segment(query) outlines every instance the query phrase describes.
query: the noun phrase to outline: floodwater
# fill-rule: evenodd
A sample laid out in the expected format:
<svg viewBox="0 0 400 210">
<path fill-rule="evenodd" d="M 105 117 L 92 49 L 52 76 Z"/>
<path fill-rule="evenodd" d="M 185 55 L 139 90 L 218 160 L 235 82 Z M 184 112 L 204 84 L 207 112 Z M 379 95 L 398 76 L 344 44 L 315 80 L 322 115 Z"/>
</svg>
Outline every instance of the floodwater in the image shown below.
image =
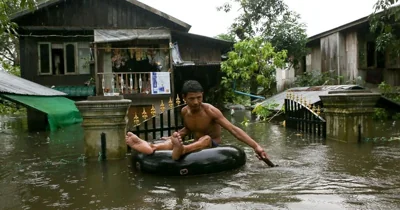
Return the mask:
<svg viewBox="0 0 400 210">
<path fill-rule="evenodd" d="M 265 148 L 271 160 L 280 167 L 270 168 L 256 158 L 252 150 L 225 132 L 224 137 L 227 143 L 242 146 L 247 154 L 247 164 L 238 170 L 211 175 L 192 177 L 160 177 L 143 174 L 131 170 L 129 155 L 125 160 L 103 162 L 97 161 L 89 162 L 84 159 L 82 129 L 78 124 L 56 132 L 27 133 L 26 128 L 26 121 L 24 117 L 0 116 L 0 209 L 219 209 L 395 209 L 400 208 L 400 145 L 398 140 L 389 141 L 385 138 L 376 139 L 362 144 L 352 144 L 336 142 L 327 142 L 298 135 L 276 124 L 255 123 L 243 128 Z M 398 123 L 389 122 L 384 124 L 379 123 L 382 136 L 400 136 Z M 244 114 L 236 113 L 237 117 L 229 119 L 240 127 Z"/>
</svg>

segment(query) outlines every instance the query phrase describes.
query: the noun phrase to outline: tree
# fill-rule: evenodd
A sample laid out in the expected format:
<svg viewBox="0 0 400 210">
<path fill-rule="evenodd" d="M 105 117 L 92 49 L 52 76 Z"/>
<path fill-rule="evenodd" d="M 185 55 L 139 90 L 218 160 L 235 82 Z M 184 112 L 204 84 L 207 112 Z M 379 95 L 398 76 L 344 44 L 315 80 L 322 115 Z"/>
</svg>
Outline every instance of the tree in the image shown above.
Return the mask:
<svg viewBox="0 0 400 210">
<path fill-rule="evenodd" d="M 226 33 L 228 34 L 220 34 L 214 37 L 214 38 L 223 40 L 232 42 L 236 42 L 235 38 L 233 34 L 230 34 Z"/>
<path fill-rule="evenodd" d="M 256 37 L 260 37 L 255 40 L 265 42 L 266 45 L 272 45 L 276 51 L 285 51 L 287 56 L 285 56 L 285 62 L 289 63 L 293 65 L 297 65 L 304 55 L 305 56 L 307 38 L 304 24 L 298 23 L 299 15 L 289 10 L 288 6 L 284 2 L 284 0 L 231 0 L 220 7 L 216 9 L 228 12 L 233 8 L 233 3 L 238 5 L 241 12 L 232 25 L 229 33 L 235 34 L 236 37 L 241 41 L 251 40 Z M 256 95 L 260 78 L 255 77 L 258 75 L 264 75 L 265 82 L 270 83 L 275 77 L 268 78 L 272 74 L 265 74 L 255 69 L 250 78 L 246 81 L 252 95 Z"/>
<path fill-rule="evenodd" d="M 296 64 L 306 53 L 306 44 L 307 40 L 306 29 L 306 25 L 299 22 L 300 16 L 294 12 L 289 10 L 288 6 L 284 2 L 284 0 L 231 0 L 216 9 L 230 12 L 234 4 L 238 5 L 241 12 L 232 25 L 229 32 L 232 33 L 241 41 L 258 36 L 261 36 L 266 41 L 271 43 L 277 51 L 286 50 L 288 55 L 287 61 Z"/>
<path fill-rule="evenodd" d="M 25 9 L 32 9 L 36 4 L 36 0 L 2 0 L 0 3 L 0 63 L 5 70 L 15 75 L 20 76 L 19 63 L 18 35 L 15 29 L 16 29 L 17 25 L 10 20 L 12 15 L 17 11 Z M 12 103 L 8 101 L 0 101 L 0 114 L 18 114 L 22 112 L 20 108 L 17 107 Z"/>
<path fill-rule="evenodd" d="M 275 82 L 275 74 L 276 68 L 281 68 L 285 65 L 286 51 L 275 51 L 271 44 L 272 43 L 265 42 L 261 37 L 256 37 L 256 38 L 244 40 L 239 42 L 234 45 L 234 51 L 228 52 L 228 60 L 221 63 L 221 69 L 225 74 L 226 76 L 222 78 L 221 84 L 227 89 L 232 90 L 232 86 L 234 83 L 236 90 L 248 92 L 249 82 L 252 78 L 255 78 L 255 82 L 257 86 L 261 86 L 265 89 L 271 89 L 272 84 Z M 233 96 L 228 94 L 228 98 Z"/>
<path fill-rule="evenodd" d="M 13 14 L 18 11 L 26 9 L 33 9 L 38 1 L 34 0 L 2 0 L 0 3 L 0 59 L 1 63 L 6 70 L 9 66 L 14 68 L 11 70 L 15 70 L 14 66 L 15 67 L 19 66 L 19 52 L 18 34 L 16 31 L 17 25 L 10 20 Z"/>
<path fill-rule="evenodd" d="M 397 56 L 400 56 L 400 29 L 399 25 L 400 15 L 400 6 L 393 6 L 398 3 L 398 0 L 378 0 L 374 5 L 374 11 L 370 17 L 370 31 L 377 35 L 376 40 L 376 50 L 383 51 L 387 49 L 397 54 Z"/>
</svg>

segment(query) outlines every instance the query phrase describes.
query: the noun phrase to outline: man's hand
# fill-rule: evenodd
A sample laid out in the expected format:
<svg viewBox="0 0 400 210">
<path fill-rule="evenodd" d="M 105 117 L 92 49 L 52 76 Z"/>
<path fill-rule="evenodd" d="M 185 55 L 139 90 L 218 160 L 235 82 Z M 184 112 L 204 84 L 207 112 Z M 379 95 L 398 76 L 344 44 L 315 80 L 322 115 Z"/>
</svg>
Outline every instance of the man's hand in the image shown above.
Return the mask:
<svg viewBox="0 0 400 210">
<path fill-rule="evenodd" d="M 257 155 L 257 158 L 261 160 L 264 159 L 268 159 L 268 157 L 266 153 L 262 147 L 258 145 L 254 150 Z"/>
</svg>

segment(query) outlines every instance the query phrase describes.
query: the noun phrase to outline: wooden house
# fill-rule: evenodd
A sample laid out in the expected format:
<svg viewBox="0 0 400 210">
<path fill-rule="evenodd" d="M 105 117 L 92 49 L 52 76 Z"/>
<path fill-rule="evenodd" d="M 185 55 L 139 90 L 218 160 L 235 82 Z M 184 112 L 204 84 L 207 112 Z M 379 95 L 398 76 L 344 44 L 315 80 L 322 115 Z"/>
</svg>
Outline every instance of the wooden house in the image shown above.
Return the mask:
<svg viewBox="0 0 400 210">
<path fill-rule="evenodd" d="M 132 100 L 133 110 L 131 114 L 145 107 L 149 110 L 152 104 L 157 106 L 162 99 L 166 104 L 171 97 L 173 101 L 185 80 L 190 79 L 198 79 L 207 90 L 219 83 L 218 75 L 220 68 L 221 55 L 232 47 L 233 43 L 221 40 L 189 33 L 191 26 L 184 22 L 135 0 L 50 0 L 41 4 L 33 11 L 29 10 L 18 12 L 11 18 L 18 26 L 20 49 L 21 76 L 31 81 L 66 92 L 70 98 L 81 100 L 90 95 L 113 95 L 118 94 Z"/>
<path fill-rule="evenodd" d="M 342 83 L 348 81 L 356 81 L 361 79 L 373 87 L 384 81 L 389 84 L 396 86 L 400 85 L 400 57 L 391 54 L 389 51 L 383 52 L 376 51 L 376 35 L 370 32 L 369 27 L 369 16 L 367 16 L 327 31 L 318 34 L 308 38 L 307 46 L 311 52 L 306 56 L 304 71 L 308 71 L 326 72 L 331 71 L 335 74 L 343 77 Z"/>
</svg>

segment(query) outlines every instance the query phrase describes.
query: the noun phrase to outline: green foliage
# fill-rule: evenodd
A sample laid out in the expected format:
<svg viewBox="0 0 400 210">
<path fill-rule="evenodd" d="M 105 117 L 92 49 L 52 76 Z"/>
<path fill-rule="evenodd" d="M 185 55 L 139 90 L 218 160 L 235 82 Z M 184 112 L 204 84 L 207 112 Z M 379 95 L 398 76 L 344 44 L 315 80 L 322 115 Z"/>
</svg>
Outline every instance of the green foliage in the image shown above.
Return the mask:
<svg viewBox="0 0 400 210">
<path fill-rule="evenodd" d="M 220 34 L 214 37 L 215 38 L 223 40 L 232 42 L 236 42 L 235 37 L 233 34 Z"/>
<path fill-rule="evenodd" d="M 288 55 L 286 60 L 296 65 L 300 59 L 306 54 L 306 44 L 307 40 L 306 25 L 299 22 L 301 16 L 290 10 L 283 0 L 231 0 L 216 9 L 227 12 L 231 11 L 234 6 L 238 6 L 240 13 L 231 26 L 230 33 L 234 34 L 241 41 L 259 36 L 271 43 L 277 51 L 286 50 Z"/>
<path fill-rule="evenodd" d="M 400 113 L 395 113 L 397 114 L 392 115 L 392 119 L 395 120 L 400 120 Z"/>
<path fill-rule="evenodd" d="M 400 102 L 400 87 L 395 88 L 395 87 L 390 86 L 390 85 L 383 81 L 378 87 L 384 96 L 394 101 L 399 102 Z"/>
<path fill-rule="evenodd" d="M 235 84 L 236 90 L 248 92 L 251 82 L 250 83 L 252 77 L 256 77 L 256 85 L 264 88 L 265 89 L 270 89 L 274 81 L 275 83 L 275 72 L 276 68 L 281 68 L 285 65 L 286 51 L 276 52 L 270 43 L 266 42 L 260 38 L 255 38 L 236 43 L 234 46 L 234 51 L 229 52 L 227 61 L 222 62 L 221 69 L 225 75 L 222 79 L 221 85 L 225 87 L 227 91 L 226 98 L 234 97 L 232 90 L 232 84 Z"/>
<path fill-rule="evenodd" d="M 280 19 L 277 23 L 273 25 L 271 30 L 267 36 L 268 37 L 272 37 L 270 41 L 274 47 L 277 51 L 286 50 L 288 55 L 288 61 L 296 66 L 297 66 L 302 58 L 307 54 L 307 50 L 306 46 L 307 40 L 306 28 L 305 24 L 298 22 L 300 15 L 290 11 L 289 11 L 282 15 L 282 19 Z"/>
<path fill-rule="evenodd" d="M 272 103 L 270 104 L 265 105 L 257 104 L 255 107 L 252 111 L 252 113 L 256 113 L 255 114 L 260 116 L 262 121 L 264 121 L 268 119 L 272 114 L 273 112 L 270 110 L 274 110 L 280 104 Z"/>
<path fill-rule="evenodd" d="M 249 119 L 244 116 L 244 119 L 240 124 L 247 127 L 249 125 L 250 121 Z"/>
<path fill-rule="evenodd" d="M 14 66 L 10 64 L 7 62 L 3 62 L 1 63 L 4 70 L 7 71 L 7 72 L 19 77 L 21 76 L 20 67 L 18 66 Z"/>
<path fill-rule="evenodd" d="M 294 85 L 300 87 L 314 86 L 327 85 L 331 85 L 336 84 L 338 80 L 338 76 L 333 72 L 327 71 L 329 72 L 318 73 L 320 72 L 314 71 L 312 72 L 306 72 L 302 74 L 304 75 L 299 75 L 296 79 Z"/>
<path fill-rule="evenodd" d="M 400 55 L 400 38 L 398 35 L 399 29 L 400 11 L 398 7 L 393 7 L 399 0 L 378 0 L 374 6 L 374 11 L 370 18 L 370 31 L 377 34 L 376 41 L 376 49 L 380 51 L 387 49 L 389 49 L 398 55 Z"/>
<path fill-rule="evenodd" d="M 381 121 L 387 120 L 389 116 L 386 110 L 382 108 L 375 108 L 375 111 L 373 115 L 373 119 L 376 120 L 383 120 Z"/>
<path fill-rule="evenodd" d="M 382 82 L 378 87 L 382 94 L 384 96 L 394 101 L 399 102 L 400 102 L 400 88 L 395 88 L 391 86 L 385 82 Z M 373 119 L 378 120 L 385 120 L 389 119 L 396 120 L 400 119 L 400 112 L 396 113 L 390 113 L 386 110 L 382 108 L 375 108 L 375 112 L 373 116 Z"/>
<path fill-rule="evenodd" d="M 18 34 L 16 30 L 17 26 L 14 22 L 11 21 L 11 18 L 14 13 L 18 11 L 28 9 L 32 9 L 36 6 L 37 0 L 2 0 L 0 3 L 0 55 L 1 63 L 6 63 L 13 66 L 19 66 L 19 51 Z"/>
<path fill-rule="evenodd" d="M 26 114 L 26 109 L 21 107 L 17 107 L 14 103 L 8 101 L 2 100 L 0 97 L 0 114 L 8 114 L 17 115 Z"/>
</svg>

